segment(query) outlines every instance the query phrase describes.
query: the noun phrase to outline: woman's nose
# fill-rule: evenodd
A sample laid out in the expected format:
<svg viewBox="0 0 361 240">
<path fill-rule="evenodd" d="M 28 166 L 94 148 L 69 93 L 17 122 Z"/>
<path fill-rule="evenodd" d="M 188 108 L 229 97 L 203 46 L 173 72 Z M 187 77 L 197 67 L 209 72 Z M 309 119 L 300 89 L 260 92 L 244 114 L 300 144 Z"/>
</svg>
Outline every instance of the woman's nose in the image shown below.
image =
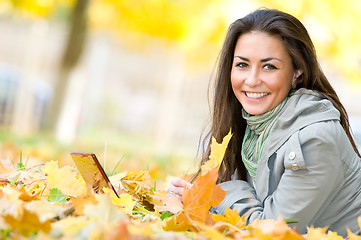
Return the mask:
<svg viewBox="0 0 361 240">
<path fill-rule="evenodd" d="M 259 71 L 258 70 L 254 68 L 255 69 L 250 69 L 252 70 L 248 72 L 250 73 L 246 76 L 245 84 L 251 87 L 257 86 L 260 82 L 261 82 L 259 76 L 260 78 L 259 73 Z"/>
</svg>

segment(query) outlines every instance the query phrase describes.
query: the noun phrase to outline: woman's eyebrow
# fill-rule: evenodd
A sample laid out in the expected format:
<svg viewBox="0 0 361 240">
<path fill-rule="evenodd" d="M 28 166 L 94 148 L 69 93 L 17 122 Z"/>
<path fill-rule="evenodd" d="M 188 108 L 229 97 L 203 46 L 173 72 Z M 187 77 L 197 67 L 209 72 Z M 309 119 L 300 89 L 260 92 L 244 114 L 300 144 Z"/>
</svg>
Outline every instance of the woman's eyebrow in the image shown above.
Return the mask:
<svg viewBox="0 0 361 240">
<path fill-rule="evenodd" d="M 272 57 L 267 57 L 269 58 L 261 59 L 262 64 L 263 62 L 267 62 L 273 60 L 277 60 L 281 62 L 282 62 L 282 60 L 278 58 Z M 236 56 L 233 58 L 238 58 L 244 61 L 250 62 L 251 61 L 247 58 L 240 56 Z"/>
<path fill-rule="evenodd" d="M 273 60 L 277 60 L 281 62 L 283 61 L 278 58 L 272 57 L 268 57 L 270 58 L 261 59 L 261 62 L 267 62 Z"/>
<path fill-rule="evenodd" d="M 249 59 L 246 58 L 241 56 L 236 56 L 233 58 L 240 58 L 241 60 L 249 62 Z"/>
</svg>

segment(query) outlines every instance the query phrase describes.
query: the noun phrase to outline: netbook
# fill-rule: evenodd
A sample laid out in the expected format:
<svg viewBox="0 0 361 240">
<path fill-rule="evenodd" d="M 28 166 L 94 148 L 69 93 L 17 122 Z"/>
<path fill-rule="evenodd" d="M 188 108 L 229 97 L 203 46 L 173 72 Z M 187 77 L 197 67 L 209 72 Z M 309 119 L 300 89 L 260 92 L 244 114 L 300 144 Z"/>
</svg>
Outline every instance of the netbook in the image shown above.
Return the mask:
<svg viewBox="0 0 361 240">
<path fill-rule="evenodd" d="M 86 183 L 89 188 L 94 190 L 95 193 L 103 192 L 103 188 L 105 187 L 113 190 L 117 197 L 119 197 L 108 177 L 104 170 L 100 164 L 95 154 L 94 153 L 72 152 L 71 156 L 79 171 Z"/>
</svg>

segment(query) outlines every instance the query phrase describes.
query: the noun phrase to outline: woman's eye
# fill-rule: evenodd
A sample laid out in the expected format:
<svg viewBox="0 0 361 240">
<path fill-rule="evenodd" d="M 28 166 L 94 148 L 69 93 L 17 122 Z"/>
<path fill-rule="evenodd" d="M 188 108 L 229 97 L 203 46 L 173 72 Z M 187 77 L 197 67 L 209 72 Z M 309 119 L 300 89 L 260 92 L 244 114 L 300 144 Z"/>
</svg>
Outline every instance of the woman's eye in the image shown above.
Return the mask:
<svg viewBox="0 0 361 240">
<path fill-rule="evenodd" d="M 248 64 L 243 62 L 239 62 L 241 63 L 237 63 L 236 66 L 242 68 L 247 68 L 248 66 Z"/>
<path fill-rule="evenodd" d="M 271 70 L 276 69 L 278 68 L 271 64 L 267 64 L 263 67 L 267 70 Z"/>
</svg>

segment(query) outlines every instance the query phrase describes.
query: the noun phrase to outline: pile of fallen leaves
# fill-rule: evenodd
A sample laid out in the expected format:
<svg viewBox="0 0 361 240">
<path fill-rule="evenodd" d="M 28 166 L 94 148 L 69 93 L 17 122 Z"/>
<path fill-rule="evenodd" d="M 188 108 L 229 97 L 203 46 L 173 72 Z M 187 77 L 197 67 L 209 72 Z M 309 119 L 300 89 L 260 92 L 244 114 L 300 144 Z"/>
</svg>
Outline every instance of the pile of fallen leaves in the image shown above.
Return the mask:
<svg viewBox="0 0 361 240">
<path fill-rule="evenodd" d="M 182 203 L 177 197 L 168 197 L 165 189 L 158 188 L 147 171 L 135 171 L 113 176 L 111 180 L 119 197 L 112 190 L 104 189 L 102 193 L 97 194 L 89 189 L 76 168 L 72 166 L 59 167 L 57 161 L 50 161 L 46 163 L 26 168 L 22 161 L 15 167 L 6 160 L 0 161 L 0 239 L 21 239 L 25 238 L 44 239 L 54 239 L 58 238 L 71 239 L 244 239 L 343 239 L 334 232 L 326 232 L 326 228 L 310 228 L 307 235 L 300 235 L 283 220 L 267 220 L 257 221 L 247 227 L 244 220 L 236 212 L 227 208 L 224 215 L 211 214 L 208 210 L 222 201 L 226 193 L 215 183 L 218 176 L 218 169 L 231 135 L 229 133 L 220 145 L 213 139 L 210 160 L 202 166 L 200 177 L 195 181 L 190 189 L 185 189 Z M 349 239 L 361 239 L 361 237 L 349 232 Z"/>
</svg>

